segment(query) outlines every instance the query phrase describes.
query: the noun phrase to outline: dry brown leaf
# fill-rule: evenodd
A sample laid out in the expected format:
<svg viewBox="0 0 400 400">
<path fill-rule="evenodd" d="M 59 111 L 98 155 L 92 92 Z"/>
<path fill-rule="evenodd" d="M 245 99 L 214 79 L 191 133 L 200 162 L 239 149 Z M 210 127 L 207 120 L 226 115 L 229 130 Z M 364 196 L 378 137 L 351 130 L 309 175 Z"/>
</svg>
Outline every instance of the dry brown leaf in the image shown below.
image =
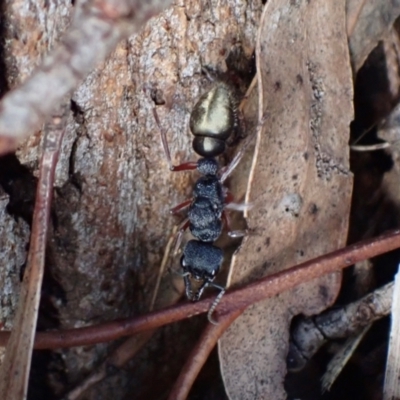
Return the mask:
<svg viewBox="0 0 400 400">
<path fill-rule="evenodd" d="M 379 0 L 347 0 L 346 8 L 348 24 L 348 28 L 351 30 L 349 39 L 349 43 L 351 56 L 351 60 L 355 73 L 360 68 L 369 54 L 378 43 L 389 35 L 392 25 L 400 14 L 400 2 L 391 2 Z"/>
<path fill-rule="evenodd" d="M 248 201 L 254 205 L 247 220 L 251 233 L 232 262 L 231 284 L 243 283 L 276 272 L 343 246 L 346 240 L 352 183 L 352 175 L 349 170 L 347 142 L 349 133 L 349 124 L 353 116 L 351 72 L 345 30 L 345 2 L 299 1 L 290 5 L 286 2 L 274 0 L 267 2 L 260 29 L 258 68 L 261 80 L 263 104 L 260 114 L 267 119 L 258 137 L 249 186 Z M 288 348 L 288 330 L 291 318 L 298 313 L 313 314 L 321 311 L 335 300 L 340 284 L 340 274 L 335 274 L 251 307 L 234 323 L 220 341 L 219 346 L 223 376 L 228 395 L 233 399 L 286 399 L 283 382 L 286 371 L 285 360 Z"/>
</svg>

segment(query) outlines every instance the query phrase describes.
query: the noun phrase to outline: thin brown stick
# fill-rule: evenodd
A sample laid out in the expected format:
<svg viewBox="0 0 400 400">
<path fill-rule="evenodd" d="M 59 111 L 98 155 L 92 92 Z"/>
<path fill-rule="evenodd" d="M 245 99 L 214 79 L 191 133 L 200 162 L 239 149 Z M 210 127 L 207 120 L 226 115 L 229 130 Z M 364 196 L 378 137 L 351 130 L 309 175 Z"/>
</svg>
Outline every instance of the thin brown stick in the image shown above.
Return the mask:
<svg viewBox="0 0 400 400">
<path fill-rule="evenodd" d="M 355 301 L 340 308 L 331 309 L 316 316 L 301 318 L 291 332 L 291 341 L 292 345 L 287 358 L 291 360 L 290 365 L 290 371 L 298 371 L 304 368 L 307 362 L 316 354 L 319 349 L 329 341 L 351 337 L 357 337 L 367 326 L 389 314 L 390 313 L 393 296 L 393 281 Z"/>
<path fill-rule="evenodd" d="M 209 324 L 204 331 L 196 345 L 191 352 L 185 364 L 182 369 L 180 374 L 174 385 L 172 390 L 169 396 L 169 400 L 182 400 L 186 399 L 192 386 L 200 371 L 212 350 L 221 336 L 237 317 L 241 315 L 244 310 L 236 310 L 220 318 L 217 325 Z"/>
<path fill-rule="evenodd" d="M 254 303 L 270 297 L 301 284 L 352 265 L 357 262 L 391 251 L 400 247 L 400 230 L 393 230 L 377 238 L 365 240 L 355 244 L 309 261 L 264 278 L 257 282 L 227 293 L 222 299 L 217 310 L 222 315 L 238 309 L 243 309 Z M 123 320 L 119 320 L 88 327 L 61 331 L 37 333 L 35 340 L 35 349 L 49 349 L 88 345 L 114 340 L 121 337 L 157 328 L 167 324 L 207 312 L 214 299 L 210 298 L 194 303 L 186 303 L 142 316 Z M 5 345 L 9 337 L 9 332 L 0 332 L 0 345 Z"/>
<path fill-rule="evenodd" d="M 85 2 L 79 2 L 70 28 L 60 44 L 22 85 L 4 96 L 0 104 L 0 154 L 12 151 L 20 140 L 38 130 L 46 117 L 50 116 L 56 105 L 60 103 L 64 96 L 71 92 L 97 64 L 105 60 L 120 40 L 124 39 L 139 29 L 147 20 L 160 12 L 169 5 L 172 1 L 149 0 L 145 2 L 138 0 L 93 0 Z"/>
<path fill-rule="evenodd" d="M 170 236 L 165 249 L 161 264 L 159 269 L 157 278 L 150 305 L 149 310 L 149 311 L 153 311 L 155 303 L 158 293 L 161 280 L 161 279 L 164 274 L 170 255 L 173 243 L 174 243 L 178 229 L 178 225 L 175 225 Z"/>
<path fill-rule="evenodd" d="M 0 371 L 0 399 L 26 399 L 33 344 L 35 335 L 44 268 L 46 244 L 49 221 L 55 171 L 62 139 L 65 129 L 67 112 L 65 106 L 58 111 L 58 115 L 53 118 L 52 122 L 46 125 L 45 129 L 44 146 L 40 166 L 40 175 L 37 187 L 29 253 L 17 311 L 12 332 L 6 350 L 5 358 Z"/>
</svg>

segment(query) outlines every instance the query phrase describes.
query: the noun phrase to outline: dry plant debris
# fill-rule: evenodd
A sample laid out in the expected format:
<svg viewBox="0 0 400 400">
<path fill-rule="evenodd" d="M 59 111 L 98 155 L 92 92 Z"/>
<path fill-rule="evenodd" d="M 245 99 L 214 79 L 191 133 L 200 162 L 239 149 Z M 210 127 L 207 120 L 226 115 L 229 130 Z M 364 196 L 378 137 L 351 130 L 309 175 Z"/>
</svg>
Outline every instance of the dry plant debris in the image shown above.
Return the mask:
<svg viewBox="0 0 400 400">
<path fill-rule="evenodd" d="M 383 399 L 386 400 L 395 399 L 400 397 L 400 389 L 398 376 L 400 371 L 400 331 L 400 313 L 398 309 L 400 306 L 400 275 L 397 273 L 395 278 L 393 290 L 392 303 L 392 315 L 390 337 L 388 349 L 388 355 L 386 363 L 385 378 L 383 393 Z"/>
<path fill-rule="evenodd" d="M 393 295 L 393 283 L 389 283 L 360 299 L 341 308 L 330 310 L 323 313 L 315 317 L 311 317 L 305 318 L 298 322 L 292 331 L 288 356 L 288 361 L 290 368 L 295 370 L 303 368 L 305 364 L 324 344 L 330 340 L 355 336 L 377 319 L 382 318 L 390 313 L 391 304 Z"/>
<path fill-rule="evenodd" d="M 352 186 L 352 175 L 349 169 L 348 150 L 349 126 L 352 119 L 352 83 L 345 28 L 345 2 L 330 4 L 325 2 L 299 3 L 293 7 L 285 7 L 284 2 L 267 2 L 260 27 L 257 62 L 259 81 L 259 119 L 265 121 L 258 135 L 248 187 L 247 201 L 254 204 L 254 208 L 248 212 L 247 221 L 251 234 L 244 240 L 239 252 L 234 256 L 230 278 L 231 285 L 246 282 L 281 270 L 341 247 L 345 244 Z M 315 314 L 332 304 L 340 287 L 340 275 L 334 274 L 251 307 L 233 323 L 219 343 L 223 377 L 230 398 L 285 399 L 286 395 L 283 385 L 286 368 L 285 356 L 288 349 L 289 326 L 292 316 L 300 314 Z"/>
<path fill-rule="evenodd" d="M 44 128 L 43 152 L 39 168 L 40 174 L 37 187 L 35 207 L 33 216 L 30 248 L 27 260 L 27 266 L 22 284 L 16 315 L 13 322 L 13 329 L 6 347 L 6 353 L 0 369 L 0 397 L 20 399 L 27 397 L 29 376 L 33 346 L 36 330 L 44 271 L 47 236 L 48 234 L 54 176 L 68 115 L 67 108 L 65 101 L 58 108 L 52 119 Z"/>
<path fill-rule="evenodd" d="M 170 398 L 272 398 L 301 397 L 285 367 L 291 318 L 298 314 L 315 315 L 331 305 L 342 288 L 339 301 L 353 302 L 352 293 L 364 295 L 392 278 L 389 262 L 382 267 L 376 259 L 354 269 L 354 273 L 365 270 L 368 279 L 357 279 L 359 286 L 352 292 L 348 278 L 340 286 L 340 273 L 322 275 L 399 247 L 398 232 L 374 240 L 382 231 L 399 226 L 400 212 L 397 137 L 384 137 L 399 130 L 395 110 L 399 88 L 398 6 L 395 2 L 357 0 L 336 2 L 271 0 L 267 2 L 235 0 L 217 3 L 179 0 L 153 19 L 167 3 L 103 0 L 49 3 L 36 1 L 30 3 L 6 1 L 2 7 L 1 88 L 3 96 L 0 106 L 0 152 L 17 151 L 0 159 L 0 238 L 2 259 L 0 324 L 8 330 L 15 316 L 14 331 L 2 369 L 20 371 L 20 379 L 12 380 L 3 372 L 0 378 L 1 388 L 10 387 L 13 398 L 24 398 L 37 311 L 42 268 L 32 280 L 29 265 L 21 288 L 35 291 L 35 301 L 27 308 L 25 296 L 21 294 L 18 312 L 19 273 L 26 256 L 29 227 L 32 235 L 30 250 L 40 256 L 45 273 L 38 327 L 43 333 L 35 337 L 38 347 L 59 349 L 34 356 L 28 398 L 106 399 L 111 398 L 164 398 L 171 389 Z M 216 310 L 221 324 L 199 333 L 206 321 L 198 318 L 158 330 L 154 329 L 206 311 L 213 300 L 213 296 L 195 304 L 184 304 L 149 313 L 157 287 L 156 310 L 174 303 L 182 292 L 168 275 L 157 278 L 163 252 L 174 223 L 167 209 L 190 196 L 192 176 L 170 176 L 159 140 L 159 132 L 151 113 L 155 106 L 177 163 L 192 158 L 187 118 L 196 99 L 210 83 L 203 70 L 211 71 L 236 85 L 242 95 L 253 80 L 242 106 L 248 136 L 257 131 L 257 141 L 232 177 L 230 191 L 251 205 L 246 213 L 248 233 L 234 259 L 227 279 L 230 287 L 253 284 L 227 293 Z M 62 124 L 64 138 L 55 175 L 46 183 L 47 194 L 36 197 L 36 208 L 53 195 L 52 213 L 41 221 L 40 229 L 48 234 L 36 235 L 37 223 L 32 219 L 36 178 L 43 179 L 39 153 L 46 141 L 44 123 L 65 97 L 69 96 Z M 376 367 L 379 346 L 370 346 L 366 352 L 357 349 L 349 361 L 366 373 Z M 382 379 L 370 379 L 368 388 L 353 384 L 344 398 L 372 399 Z M 330 392 L 322 394 L 315 370 L 311 380 L 319 387 L 302 398 L 334 399 L 341 381 L 334 383 Z M 218 339 L 224 388 L 215 362 L 202 368 Z M 380 146 L 380 151 L 353 154 L 350 167 L 348 141 L 364 146 Z M 348 224 L 350 244 L 367 238 L 366 243 L 311 261 L 346 244 Z M 147 330 L 121 345 L 100 342 Z M 327 342 L 307 364 L 312 366 L 331 344 Z M 361 343 L 361 347 L 374 332 L 374 324 Z M 256 50 L 257 77 L 251 63 Z M 4 343 L 10 335 L 1 331 L 0 340 Z M 376 127 L 387 144 L 376 138 Z M 178 260 L 172 259 L 168 263 L 176 268 Z M 352 197 L 352 172 L 356 175 Z M 299 285 L 317 276 L 319 280 Z M 40 238 L 40 252 L 34 244 Z M 381 368 L 374 376 L 384 376 Z M 60 349 L 74 344 L 87 345 Z"/>
</svg>

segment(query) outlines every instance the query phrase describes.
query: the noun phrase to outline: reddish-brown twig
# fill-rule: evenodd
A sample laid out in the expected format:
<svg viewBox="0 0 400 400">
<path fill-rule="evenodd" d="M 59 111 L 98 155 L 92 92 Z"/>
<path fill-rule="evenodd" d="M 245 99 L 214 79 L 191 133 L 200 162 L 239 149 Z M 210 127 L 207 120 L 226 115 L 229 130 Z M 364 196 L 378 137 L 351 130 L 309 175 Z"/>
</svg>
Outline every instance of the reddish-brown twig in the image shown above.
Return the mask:
<svg viewBox="0 0 400 400">
<path fill-rule="evenodd" d="M 217 310 L 221 316 L 235 310 L 245 308 L 254 303 L 294 287 L 300 284 L 344 268 L 358 262 L 393 250 L 400 247 L 400 230 L 395 230 L 387 233 L 377 238 L 366 240 L 309 261 L 264 278 L 257 282 L 227 293 L 222 299 Z M 208 311 L 214 299 L 210 298 L 194 303 L 189 303 L 171 307 L 139 317 L 105 323 L 90 327 L 52 332 L 41 332 L 35 336 L 35 349 L 49 349 L 87 345 L 114 340 L 121 337 L 157 328 L 167 324 L 200 314 Z M 8 341 L 9 333 L 0 331 L 0 345 L 4 345 Z"/>
<path fill-rule="evenodd" d="M 169 397 L 170 400 L 182 400 L 186 399 L 192 386 L 200 371 L 212 350 L 215 346 L 219 338 L 238 316 L 241 315 L 244 310 L 236 310 L 220 318 L 217 325 L 208 325 L 199 339 L 197 345 L 194 347 L 181 371 L 179 376 L 174 385 Z"/>
</svg>

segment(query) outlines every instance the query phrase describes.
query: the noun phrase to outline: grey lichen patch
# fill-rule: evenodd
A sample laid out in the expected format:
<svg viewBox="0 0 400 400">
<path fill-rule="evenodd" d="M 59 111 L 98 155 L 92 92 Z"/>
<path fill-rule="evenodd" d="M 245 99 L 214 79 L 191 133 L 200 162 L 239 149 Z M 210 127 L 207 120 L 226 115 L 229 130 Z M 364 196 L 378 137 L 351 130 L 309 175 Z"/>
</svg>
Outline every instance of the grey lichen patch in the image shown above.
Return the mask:
<svg viewBox="0 0 400 400">
<path fill-rule="evenodd" d="M 298 217 L 303 204 L 303 200 L 301 196 L 297 193 L 291 193 L 284 196 L 279 205 L 279 206 L 282 210 L 282 212 L 296 218 Z"/>
<path fill-rule="evenodd" d="M 326 92 L 324 85 L 324 81 L 321 75 L 318 71 L 318 65 L 309 60 L 306 64 L 309 75 L 309 80 L 311 84 L 312 94 L 312 98 L 310 110 L 310 127 L 312 134 L 316 160 L 317 176 L 329 182 L 332 178 L 333 174 L 342 174 L 347 176 L 349 172 L 348 170 L 339 160 L 335 159 L 327 152 L 322 147 L 321 142 L 326 142 L 327 138 L 322 136 L 327 134 L 322 129 L 324 113 L 327 113 L 325 98 Z"/>
</svg>

